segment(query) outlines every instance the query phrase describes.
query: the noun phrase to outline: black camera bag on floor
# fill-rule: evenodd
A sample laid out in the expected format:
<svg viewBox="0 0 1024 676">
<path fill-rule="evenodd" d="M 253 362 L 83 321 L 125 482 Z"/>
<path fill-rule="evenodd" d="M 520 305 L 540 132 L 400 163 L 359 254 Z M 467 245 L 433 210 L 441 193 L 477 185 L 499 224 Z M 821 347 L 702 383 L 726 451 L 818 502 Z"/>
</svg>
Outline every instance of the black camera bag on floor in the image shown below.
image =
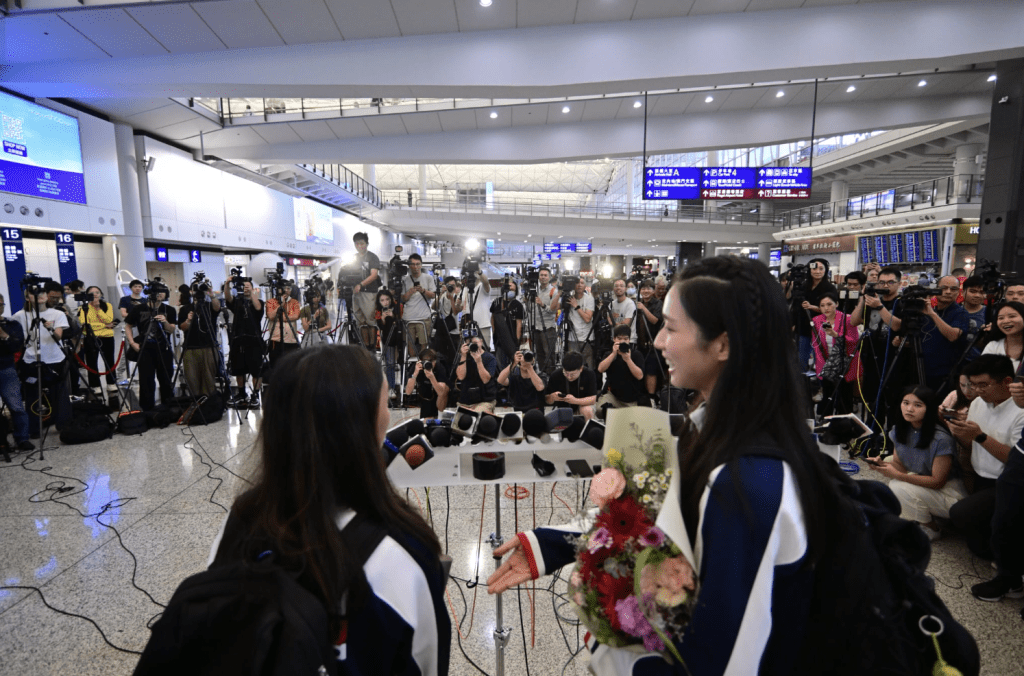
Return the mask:
<svg viewBox="0 0 1024 676">
<path fill-rule="evenodd" d="M 91 443 L 111 438 L 115 427 L 105 415 L 78 415 L 69 422 L 62 426 L 59 437 L 63 445 L 73 445 Z"/>
</svg>

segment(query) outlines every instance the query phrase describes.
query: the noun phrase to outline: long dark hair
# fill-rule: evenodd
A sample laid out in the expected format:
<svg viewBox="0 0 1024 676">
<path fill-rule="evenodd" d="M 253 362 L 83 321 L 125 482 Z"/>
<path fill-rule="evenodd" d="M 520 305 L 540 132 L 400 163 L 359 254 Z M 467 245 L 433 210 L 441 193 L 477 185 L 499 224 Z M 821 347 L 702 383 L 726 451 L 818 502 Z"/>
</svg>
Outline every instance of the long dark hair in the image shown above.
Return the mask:
<svg viewBox="0 0 1024 676">
<path fill-rule="evenodd" d="M 808 533 L 809 561 L 813 563 L 828 537 L 824 519 L 838 498 L 806 423 L 810 408 L 806 388 L 798 370 L 796 349 L 790 335 L 790 318 L 782 287 L 776 282 L 762 262 L 722 255 L 700 261 L 680 271 L 672 287 L 687 316 L 697 325 L 705 342 L 726 333 L 730 353 L 709 397 L 702 430 L 681 436 L 679 446 L 684 516 L 690 524 L 697 524 L 700 498 L 714 468 L 738 460 L 743 449 L 757 443 L 778 448 L 796 478 Z M 738 476 L 738 466 L 731 467 Z"/>
<path fill-rule="evenodd" d="M 1024 319 L 1024 304 L 1016 301 L 1006 301 L 997 307 L 992 320 L 992 325 L 989 334 L 989 340 L 993 341 L 1007 338 L 1006 335 L 998 326 L 998 321 L 999 313 L 1005 308 L 1009 308 L 1015 310 Z"/>
<path fill-rule="evenodd" d="M 942 425 L 938 413 L 939 400 L 935 391 L 923 385 L 905 387 L 902 393 L 901 400 L 909 395 L 913 395 L 922 401 L 925 406 L 925 413 L 916 448 L 927 449 L 935 437 L 936 429 Z M 901 444 L 906 444 L 912 427 L 910 423 L 900 414 L 896 419 L 894 424 L 896 441 Z"/>
<path fill-rule="evenodd" d="M 347 507 L 388 529 L 414 538 L 435 554 L 441 553 L 439 540 L 424 520 L 399 496 L 385 472 L 377 426 L 384 375 L 371 353 L 363 348 L 333 344 L 301 349 L 281 361 L 264 400 L 264 415 L 258 436 L 259 464 L 252 489 L 238 498 L 234 507 L 248 528 L 248 537 L 268 538 L 285 560 L 299 561 L 316 585 L 314 591 L 331 608 L 336 608 L 343 592 L 356 590 L 362 572 L 352 553 L 343 543 L 336 520 L 339 508 Z M 349 597 L 349 610 L 359 602 Z"/>
</svg>

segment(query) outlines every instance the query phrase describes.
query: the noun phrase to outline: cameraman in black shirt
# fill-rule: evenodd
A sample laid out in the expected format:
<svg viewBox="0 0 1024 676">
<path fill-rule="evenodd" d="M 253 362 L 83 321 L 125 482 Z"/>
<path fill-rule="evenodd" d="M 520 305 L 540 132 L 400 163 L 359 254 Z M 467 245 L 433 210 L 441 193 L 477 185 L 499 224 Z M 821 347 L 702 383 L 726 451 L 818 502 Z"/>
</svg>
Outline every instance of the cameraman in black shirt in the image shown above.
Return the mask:
<svg viewBox="0 0 1024 676">
<path fill-rule="evenodd" d="M 594 416 L 594 406 L 597 400 L 597 378 L 595 372 L 585 366 L 583 357 L 579 352 L 571 351 L 564 355 L 561 370 L 551 376 L 546 389 L 546 402 L 556 408 L 570 408 L 575 415 L 581 415 L 588 420 Z"/>
<path fill-rule="evenodd" d="M 497 390 L 496 376 L 497 372 L 495 357 L 485 349 L 482 336 L 473 336 L 470 341 L 463 344 L 459 351 L 459 361 L 456 370 L 456 376 L 460 382 L 459 404 L 477 411 L 494 414 Z"/>
<path fill-rule="evenodd" d="M 509 402 L 515 411 L 520 412 L 536 409 L 543 411 L 545 404 L 544 392 L 545 388 L 545 375 L 537 370 L 534 353 L 520 350 L 515 352 L 512 361 L 497 375 L 498 384 L 508 388 Z"/>
<path fill-rule="evenodd" d="M 138 353 L 139 401 L 141 410 L 146 411 L 151 410 L 155 404 L 155 376 L 159 383 L 162 403 L 167 404 L 173 396 L 173 359 L 170 347 L 169 335 L 175 330 L 176 311 L 164 302 L 168 292 L 167 287 L 151 283 L 149 298 L 145 304 L 133 306 L 125 320 L 126 338 L 130 347 Z M 138 329 L 138 339 L 132 338 L 132 329 Z"/>
<path fill-rule="evenodd" d="M 873 411 L 879 387 L 886 369 L 891 365 L 898 349 L 892 342 L 902 325 L 900 317 L 901 310 L 899 297 L 901 273 L 897 268 L 887 267 L 879 270 L 877 283 L 868 284 L 857 306 L 850 315 L 850 323 L 855 326 L 864 326 L 864 331 L 868 334 L 861 352 L 861 363 L 864 368 L 860 387 L 869 406 Z M 901 415 L 899 405 L 903 383 L 903 377 L 895 373 L 887 384 L 883 400 L 885 406 L 878 412 L 880 416 L 888 416 L 890 421 Z M 913 358 L 901 357 L 901 361 L 912 363 Z"/>
<path fill-rule="evenodd" d="M 492 332 L 498 368 L 504 369 L 511 364 L 515 353 L 521 343 L 523 322 L 525 314 L 524 307 L 518 299 L 518 284 L 507 276 L 501 291 L 501 295 L 492 302 L 490 309 L 492 316 Z"/>
<path fill-rule="evenodd" d="M 630 349 L 630 341 L 631 329 L 629 325 L 619 324 L 613 330 L 613 350 L 598 366 L 598 373 L 607 373 L 605 390 L 597 402 L 598 409 L 602 409 L 607 407 L 618 408 L 637 406 L 650 406 L 649 399 L 644 384 L 644 357 L 636 350 Z"/>
<path fill-rule="evenodd" d="M 208 282 L 180 287 L 181 295 L 181 302 L 178 315 L 179 327 L 184 334 L 182 361 L 182 368 L 186 382 L 193 397 L 208 396 L 216 390 L 215 375 L 218 369 L 218 356 L 216 352 L 216 317 L 221 308 L 220 301 Z"/>
<path fill-rule="evenodd" d="M 231 375 L 236 377 L 238 392 L 229 400 L 228 404 L 240 408 L 249 407 L 258 409 L 265 345 L 262 335 L 263 304 L 258 287 L 254 287 L 251 280 L 242 282 L 242 295 L 237 297 L 232 296 L 232 280 L 228 280 L 224 287 L 225 302 L 232 313 L 233 317 L 229 355 L 229 370 Z M 251 376 L 253 380 L 252 398 L 246 396 L 246 376 Z"/>
<path fill-rule="evenodd" d="M 420 418 L 438 418 L 440 411 L 446 407 L 449 391 L 447 383 L 448 375 L 446 368 L 434 350 L 427 348 L 420 352 L 412 374 L 406 385 L 405 392 L 408 397 L 416 390 L 421 398 L 420 411 Z"/>
</svg>

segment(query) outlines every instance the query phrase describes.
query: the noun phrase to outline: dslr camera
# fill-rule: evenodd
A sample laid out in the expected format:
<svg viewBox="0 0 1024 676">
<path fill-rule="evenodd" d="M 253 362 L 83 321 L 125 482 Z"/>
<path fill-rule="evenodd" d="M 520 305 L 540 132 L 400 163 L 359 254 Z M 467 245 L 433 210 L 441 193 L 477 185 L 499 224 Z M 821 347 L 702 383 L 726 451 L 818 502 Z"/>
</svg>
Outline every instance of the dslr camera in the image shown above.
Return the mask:
<svg viewBox="0 0 1024 676">
<path fill-rule="evenodd" d="M 242 276 L 242 267 L 233 267 L 230 271 L 230 281 L 236 293 L 241 295 L 244 291 L 244 283 L 247 282 L 252 283 L 252 277 L 246 277 Z"/>
<path fill-rule="evenodd" d="M 37 294 L 41 292 L 42 288 L 45 284 L 53 281 L 52 278 L 43 277 L 35 273 L 28 273 L 21 279 L 21 285 L 24 289 L 32 291 Z"/>
</svg>

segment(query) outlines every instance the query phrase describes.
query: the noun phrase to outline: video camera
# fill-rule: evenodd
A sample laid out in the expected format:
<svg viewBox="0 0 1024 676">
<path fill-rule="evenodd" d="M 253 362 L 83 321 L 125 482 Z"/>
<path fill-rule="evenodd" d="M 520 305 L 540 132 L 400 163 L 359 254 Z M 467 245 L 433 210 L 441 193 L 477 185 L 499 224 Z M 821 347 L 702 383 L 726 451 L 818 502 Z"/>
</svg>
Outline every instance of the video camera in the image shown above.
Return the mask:
<svg viewBox="0 0 1024 676">
<path fill-rule="evenodd" d="M 563 274 L 559 280 L 561 291 L 561 304 L 563 311 L 568 312 L 571 310 L 570 300 L 575 294 L 575 290 L 579 277 L 569 274 Z"/>
<path fill-rule="evenodd" d="M 903 310 L 901 316 L 901 333 L 912 334 L 920 331 L 923 327 L 925 321 L 924 316 L 932 298 L 941 294 L 941 290 L 928 288 L 918 285 L 914 285 L 905 289 L 901 296 L 901 301 Z"/>
<path fill-rule="evenodd" d="M 395 247 L 395 255 L 390 259 L 387 270 L 389 286 L 392 290 L 400 292 L 403 277 L 408 274 L 409 270 L 408 259 L 403 260 L 401 256 L 403 248 L 400 244 Z"/>
<path fill-rule="evenodd" d="M 151 280 L 147 280 L 144 285 L 143 294 L 152 300 L 156 298 L 157 295 L 161 293 L 165 294 L 165 300 L 169 295 L 169 288 L 160 277 L 155 277 Z"/>
<path fill-rule="evenodd" d="M 798 305 L 802 303 L 806 298 L 806 285 L 810 277 L 810 270 L 808 265 L 804 264 L 790 264 L 788 271 L 788 280 L 790 285 L 792 302 Z"/>
<path fill-rule="evenodd" d="M 522 287 L 521 292 L 524 297 L 535 295 L 539 284 L 539 268 L 531 265 L 526 267 L 524 276 L 522 282 Z"/>
<path fill-rule="evenodd" d="M 998 269 L 996 262 L 985 259 L 981 259 L 978 263 L 973 275 L 981 278 L 984 283 L 984 291 L 991 301 L 996 302 L 1002 300 L 1005 294 L 1006 286 L 1006 279 L 1017 277 L 1017 273 L 1013 272 L 1005 273 L 1001 273 Z"/>
<path fill-rule="evenodd" d="M 28 273 L 21 279 L 21 287 L 27 291 L 32 291 L 36 294 L 42 292 L 42 287 L 46 284 L 54 280 L 51 278 L 43 277 L 35 273 Z"/>
<path fill-rule="evenodd" d="M 304 303 L 308 305 L 312 303 L 314 296 L 319 296 L 322 303 L 326 297 L 326 287 L 323 280 L 316 276 L 313 276 L 306 279 L 303 294 Z"/>
<path fill-rule="evenodd" d="M 207 293 L 212 287 L 204 272 L 199 270 L 194 276 L 187 288 L 183 286 L 181 289 L 183 296 L 186 292 L 191 297 L 193 304 L 198 304 L 209 300 Z"/>
<path fill-rule="evenodd" d="M 293 285 L 292 281 L 284 277 L 284 264 L 278 261 L 276 269 L 267 272 L 267 283 L 271 290 L 270 297 L 277 297 L 283 295 L 285 287 Z"/>
<path fill-rule="evenodd" d="M 230 281 L 236 293 L 241 295 L 244 291 L 244 283 L 249 281 L 250 285 L 253 281 L 252 277 L 246 277 L 242 276 L 242 267 L 233 267 L 230 271 Z"/>
</svg>

